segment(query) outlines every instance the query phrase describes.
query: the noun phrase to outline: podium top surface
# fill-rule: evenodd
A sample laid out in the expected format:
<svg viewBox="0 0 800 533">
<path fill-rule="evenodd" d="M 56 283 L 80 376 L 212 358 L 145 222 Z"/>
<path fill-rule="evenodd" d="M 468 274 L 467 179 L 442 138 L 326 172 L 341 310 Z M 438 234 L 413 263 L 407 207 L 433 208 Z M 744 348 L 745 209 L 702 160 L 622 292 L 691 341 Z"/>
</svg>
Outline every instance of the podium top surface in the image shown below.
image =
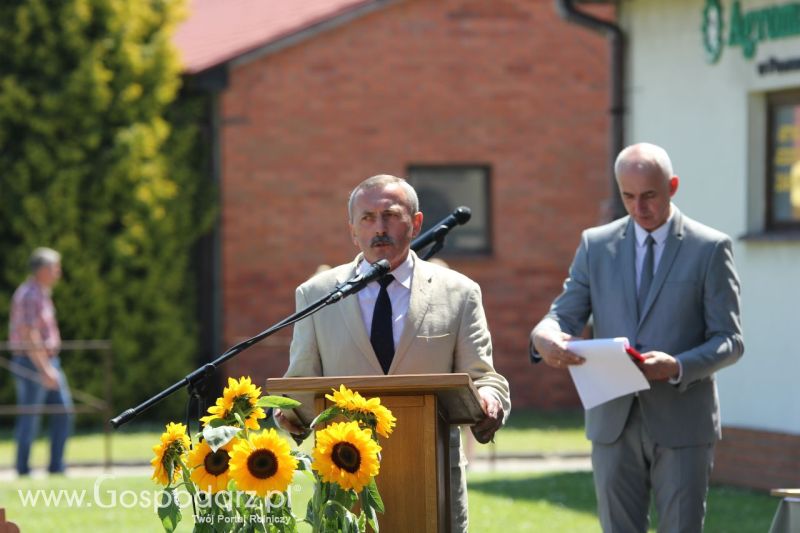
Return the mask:
<svg viewBox="0 0 800 533">
<path fill-rule="evenodd" d="M 473 424 L 483 419 L 484 415 L 477 390 L 466 373 L 449 373 L 447 374 L 419 374 L 376 376 L 335 376 L 292 378 L 271 378 L 266 381 L 266 390 L 273 395 L 290 395 L 300 393 L 312 393 L 318 396 L 331 393 L 331 389 L 338 390 L 341 384 L 367 397 L 376 396 L 419 394 L 435 394 L 449 422 L 455 424 Z"/>
</svg>

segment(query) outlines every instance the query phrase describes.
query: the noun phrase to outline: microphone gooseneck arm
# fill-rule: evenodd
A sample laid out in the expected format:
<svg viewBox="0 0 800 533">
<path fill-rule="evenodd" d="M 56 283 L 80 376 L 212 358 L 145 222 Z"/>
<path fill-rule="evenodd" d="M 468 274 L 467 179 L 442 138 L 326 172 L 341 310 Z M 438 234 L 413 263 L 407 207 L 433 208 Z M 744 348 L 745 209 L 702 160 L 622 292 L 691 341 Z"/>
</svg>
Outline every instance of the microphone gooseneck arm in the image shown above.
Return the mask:
<svg viewBox="0 0 800 533">
<path fill-rule="evenodd" d="M 235 356 L 239 353 L 281 329 L 307 317 L 324 307 L 340 300 L 363 289 L 367 284 L 378 279 L 387 273 L 390 267 L 389 262 L 384 259 L 375 263 L 363 274 L 357 275 L 341 285 L 336 287 L 330 294 L 323 297 L 306 307 L 258 334 L 233 346 L 216 359 L 195 370 L 171 386 L 135 407 L 126 410 L 110 420 L 112 427 L 118 428 L 180 389 L 184 387 L 195 389 L 215 372 L 218 366 Z"/>
</svg>

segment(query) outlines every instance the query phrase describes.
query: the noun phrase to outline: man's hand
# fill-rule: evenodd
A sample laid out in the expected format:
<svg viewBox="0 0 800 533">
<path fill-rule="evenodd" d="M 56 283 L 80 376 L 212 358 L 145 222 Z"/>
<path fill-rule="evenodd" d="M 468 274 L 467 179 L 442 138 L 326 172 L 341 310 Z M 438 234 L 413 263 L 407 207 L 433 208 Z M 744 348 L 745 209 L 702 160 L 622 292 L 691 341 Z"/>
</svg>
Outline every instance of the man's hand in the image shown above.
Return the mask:
<svg viewBox="0 0 800 533">
<path fill-rule="evenodd" d="M 302 435 L 307 434 L 308 430 L 297 425 L 285 416 L 280 409 L 276 408 L 273 411 L 273 416 L 275 421 L 281 428 L 290 433 L 294 435 Z"/>
<path fill-rule="evenodd" d="M 680 368 L 676 359 L 672 356 L 663 352 L 657 351 L 652 351 L 642 354 L 646 361 L 636 363 L 646 378 L 651 381 L 665 381 L 679 377 Z"/>
<path fill-rule="evenodd" d="M 545 363 L 549 366 L 562 369 L 566 368 L 570 365 L 579 365 L 584 363 L 585 359 L 567 350 L 566 345 L 569 340 L 574 339 L 571 335 L 555 329 L 541 329 L 535 334 L 531 332 L 531 340 Z"/>
<path fill-rule="evenodd" d="M 46 389 L 53 390 L 57 390 L 59 386 L 60 377 L 58 372 L 49 362 L 40 370 L 40 379 L 43 385 Z"/>
<path fill-rule="evenodd" d="M 477 389 L 481 397 L 481 406 L 486 416 L 482 421 L 472 426 L 472 431 L 475 438 L 478 442 L 484 444 L 492 440 L 495 433 L 502 425 L 504 417 L 504 411 L 501 403 L 487 387 Z"/>
</svg>

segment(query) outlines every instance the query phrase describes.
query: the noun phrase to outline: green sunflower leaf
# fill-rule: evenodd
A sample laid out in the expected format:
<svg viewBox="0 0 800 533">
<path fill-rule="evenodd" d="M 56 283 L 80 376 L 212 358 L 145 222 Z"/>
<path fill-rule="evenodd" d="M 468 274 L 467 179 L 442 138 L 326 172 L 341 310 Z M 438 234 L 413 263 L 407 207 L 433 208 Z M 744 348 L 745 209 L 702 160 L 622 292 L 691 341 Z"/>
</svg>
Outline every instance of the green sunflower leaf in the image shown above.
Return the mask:
<svg viewBox="0 0 800 533">
<path fill-rule="evenodd" d="M 368 485 L 365 486 L 362 492 L 364 495 L 370 507 L 373 507 L 377 512 L 384 513 L 385 509 L 384 504 L 381 497 L 374 477 L 373 477 Z"/>
<path fill-rule="evenodd" d="M 167 476 L 168 481 L 168 485 L 172 485 L 174 477 L 175 471 L 175 465 L 173 460 L 169 457 L 165 457 L 162 461 L 162 463 L 165 468 Z"/>
<path fill-rule="evenodd" d="M 203 430 L 203 437 L 214 453 L 233 439 L 239 433 L 240 429 L 232 426 L 224 426 L 214 427 L 206 426 Z"/>
<path fill-rule="evenodd" d="M 192 533 L 216 533 L 214 526 L 208 523 L 195 523 Z"/>
<path fill-rule="evenodd" d="M 365 514 L 363 513 L 358 516 L 358 523 L 357 521 L 358 531 L 361 532 L 366 531 L 366 524 L 367 520 Z M 369 521 L 371 526 L 373 529 L 374 533 L 378 533 L 379 529 L 378 528 L 377 518 L 374 522 L 371 520 Z"/>
<path fill-rule="evenodd" d="M 211 426 L 209 427 L 219 427 L 225 425 L 226 425 L 224 420 L 219 418 L 213 418 L 205 427 Z"/>
<path fill-rule="evenodd" d="M 343 517 L 345 527 L 343 531 L 350 533 L 359 533 L 361 530 L 359 526 L 359 521 L 358 517 L 348 510 L 346 510 Z"/>
<path fill-rule="evenodd" d="M 181 512 L 173 493 L 170 491 L 161 491 L 159 498 L 159 504 L 157 512 L 165 532 L 172 533 L 176 528 L 182 517 Z"/>
<path fill-rule="evenodd" d="M 315 509 L 314 500 L 312 497 L 307 503 L 306 508 L 306 515 L 304 521 L 312 526 L 316 524 L 317 520 Z"/>
<path fill-rule="evenodd" d="M 302 403 L 287 397 L 269 395 L 271 396 L 264 396 L 259 399 L 257 403 L 258 407 L 276 408 L 285 409 L 292 409 L 301 405 Z"/>
<path fill-rule="evenodd" d="M 331 420 L 337 416 L 341 415 L 343 412 L 340 408 L 336 407 L 331 407 L 324 410 L 311 422 L 310 427 L 315 428 L 320 425 Z"/>
</svg>

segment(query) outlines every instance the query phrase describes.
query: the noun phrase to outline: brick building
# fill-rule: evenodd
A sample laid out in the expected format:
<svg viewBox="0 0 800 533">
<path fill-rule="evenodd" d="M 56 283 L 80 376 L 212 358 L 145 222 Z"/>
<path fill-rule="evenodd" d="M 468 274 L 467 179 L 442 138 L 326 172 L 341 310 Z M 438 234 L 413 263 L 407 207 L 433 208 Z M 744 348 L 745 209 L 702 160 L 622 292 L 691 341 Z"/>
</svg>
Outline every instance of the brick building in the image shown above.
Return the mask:
<svg viewBox="0 0 800 533">
<path fill-rule="evenodd" d="M 212 91 L 210 118 L 213 131 L 214 175 L 219 185 L 221 212 L 214 263 L 211 328 L 217 353 L 294 312 L 294 288 L 323 264 L 347 263 L 357 253 L 347 231 L 346 202 L 351 187 L 370 175 L 385 173 L 412 177 L 431 223 L 457 204 L 472 207 L 475 220 L 453 231 L 442 259 L 480 284 L 493 337 L 496 368 L 510 380 L 514 405 L 554 408 L 580 405 L 568 375 L 528 364 L 528 334 L 559 290 L 582 229 L 601 222 L 611 186 L 607 170 L 608 51 L 603 38 L 560 20 L 551 1 L 539 0 L 312 0 L 279 2 L 194 0 L 190 16 L 177 36 L 190 86 Z M 286 371 L 291 328 L 287 329 L 247 350 L 223 368 L 227 375 L 250 374 L 258 382 Z M 596 13 L 612 15 L 611 7 L 602 7 Z"/>
</svg>

